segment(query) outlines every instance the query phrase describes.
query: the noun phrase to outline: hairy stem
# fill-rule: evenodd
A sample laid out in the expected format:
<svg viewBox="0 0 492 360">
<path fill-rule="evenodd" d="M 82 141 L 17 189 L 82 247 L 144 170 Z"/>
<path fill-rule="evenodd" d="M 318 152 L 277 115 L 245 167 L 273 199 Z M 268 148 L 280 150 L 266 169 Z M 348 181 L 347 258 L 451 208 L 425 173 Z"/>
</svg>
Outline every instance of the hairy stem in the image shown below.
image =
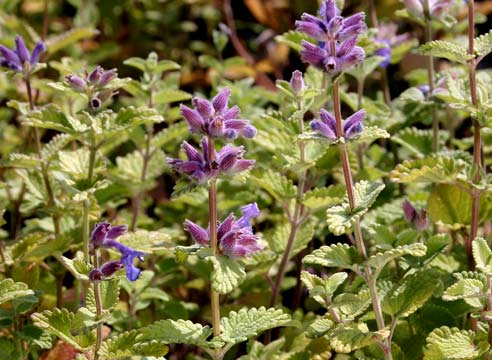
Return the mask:
<svg viewBox="0 0 492 360">
<path fill-rule="evenodd" d="M 369 266 L 365 266 L 364 271 L 364 278 L 369 288 L 373 310 L 375 314 L 378 330 L 385 329 L 385 324 L 381 304 L 381 300 L 377 291 L 376 281 Z M 345 185 L 349 202 L 349 207 L 352 212 L 355 207 L 354 185 L 350 165 L 347 148 L 344 142 L 341 142 L 339 146 L 342 166 L 344 175 Z M 342 126 L 341 107 L 339 92 L 339 83 L 338 80 L 333 83 L 333 102 L 335 113 L 337 136 L 339 137 L 343 136 Z M 364 241 L 359 220 L 354 222 L 354 235 L 357 248 L 363 259 L 367 259 L 367 252 Z M 386 360 L 392 360 L 391 342 L 386 339 L 381 345 Z M 335 55 L 335 44 L 332 40 L 330 44 L 332 54 Z"/>
<path fill-rule="evenodd" d="M 431 111 L 432 120 L 433 140 L 432 146 L 433 152 L 439 151 L 439 124 L 434 104 L 432 104 Z M 432 20 L 429 11 L 429 0 L 424 0 L 425 24 L 425 39 L 427 43 L 433 41 Z M 431 96 L 434 90 L 435 86 L 435 81 L 434 58 L 431 54 L 427 58 L 427 68 L 429 91 L 429 95 Z"/>
<path fill-rule="evenodd" d="M 216 178 L 211 180 L 209 191 L 209 215 L 210 225 L 209 223 L 210 231 L 210 245 L 213 255 L 218 255 L 217 224 L 217 185 Z M 220 335 L 220 302 L 219 293 L 211 287 L 210 292 L 212 317 L 213 335 L 215 337 Z M 208 143 L 209 147 L 208 151 L 209 160 L 211 163 L 215 161 L 215 147 L 213 138 L 208 135 Z M 216 349 L 215 354 L 215 359 L 220 359 L 221 355 L 219 349 Z"/>
<path fill-rule="evenodd" d="M 480 204 L 481 191 L 477 189 L 472 189 L 472 214 L 470 236 L 465 242 L 465 247 L 467 252 L 470 268 L 474 267 L 473 257 L 471 251 L 471 244 L 478 232 Z M 474 184 L 480 182 L 482 167 L 482 150 L 481 127 L 477 120 L 473 118 L 474 134 L 473 161 L 475 168 L 475 172 L 473 180 Z M 476 59 L 472 59 L 468 61 L 469 75 L 470 93 L 473 106 L 478 108 L 478 102 L 476 82 Z M 469 46 L 468 53 L 474 55 L 474 38 L 475 34 L 474 27 L 474 1 L 470 0 L 468 3 L 468 34 Z"/>
<path fill-rule="evenodd" d="M 289 260 L 296 235 L 301 224 L 301 217 L 303 206 L 301 202 L 301 198 L 304 192 L 306 177 L 306 170 L 299 171 L 298 177 L 299 181 L 297 189 L 297 194 L 294 212 L 290 220 L 291 227 L 286 247 L 280 263 L 276 279 L 272 290 L 272 294 L 270 300 L 270 306 L 272 307 L 276 305 L 280 290 L 280 286 L 285 275 L 286 268 Z M 299 142 L 300 160 L 303 164 L 305 160 L 305 145 L 303 142 Z M 299 129 L 300 133 L 304 132 L 304 123 L 302 115 L 298 118 Z M 297 106 L 299 113 L 301 109 L 301 104 L 299 99 L 298 101 Z"/>
<path fill-rule="evenodd" d="M 83 201 L 83 206 L 82 229 L 83 249 L 84 259 L 86 262 L 90 262 L 89 247 L 90 238 L 89 240 L 90 227 L 89 220 L 90 203 L 88 199 L 87 199 Z"/>
<path fill-rule="evenodd" d="M 103 310 L 100 288 L 100 281 L 94 281 L 93 284 L 94 295 L 96 308 L 96 320 L 100 320 Z M 93 360 L 99 360 L 99 351 L 102 345 L 103 339 L 102 333 L 103 327 L 103 323 L 98 323 L 96 330 L 96 343 L 94 349 L 94 355 Z M 96 269 L 99 268 L 99 259 L 98 250 L 95 251 L 93 258 L 93 264 Z"/>
</svg>

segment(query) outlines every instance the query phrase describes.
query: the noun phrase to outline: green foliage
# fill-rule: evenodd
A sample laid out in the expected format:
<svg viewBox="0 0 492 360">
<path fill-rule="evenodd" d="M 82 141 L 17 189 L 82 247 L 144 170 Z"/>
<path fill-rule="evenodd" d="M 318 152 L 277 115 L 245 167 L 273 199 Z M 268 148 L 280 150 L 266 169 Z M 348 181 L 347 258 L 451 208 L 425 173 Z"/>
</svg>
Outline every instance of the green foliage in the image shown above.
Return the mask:
<svg viewBox="0 0 492 360">
<path fill-rule="evenodd" d="M 221 294 L 226 294 L 237 288 L 246 278 L 246 272 L 239 262 L 226 256 L 210 256 L 205 258 L 213 264 L 213 270 L 211 276 L 211 285 L 213 289 Z"/>
<path fill-rule="evenodd" d="M 461 330 L 457 328 L 442 327 L 434 330 L 430 333 L 426 340 L 427 344 L 424 353 L 424 359 L 429 360 L 447 359 L 447 358 L 464 360 L 480 358 L 489 348 L 489 344 L 484 341 L 475 342 L 475 334 L 471 331 Z"/>
<path fill-rule="evenodd" d="M 359 254 L 356 248 L 353 247 L 346 244 L 334 244 L 329 246 L 322 246 L 303 258 L 303 263 L 308 264 L 319 265 L 327 267 L 339 267 L 349 269 L 356 271 L 361 261 Z"/>
<path fill-rule="evenodd" d="M 323 279 L 304 270 L 301 274 L 301 280 L 309 291 L 309 295 L 316 301 L 322 305 L 326 306 L 330 305 L 331 299 L 337 289 L 348 277 L 347 273 L 342 272 L 336 273 L 328 277 L 323 278 Z"/>
<path fill-rule="evenodd" d="M 254 175 L 250 176 L 249 180 L 258 186 L 263 188 L 273 197 L 277 200 L 287 199 L 295 197 L 297 192 L 296 187 L 290 180 L 278 173 L 270 169 L 263 169 L 259 174 L 255 173 Z"/>
<path fill-rule="evenodd" d="M 34 295 L 34 292 L 28 288 L 26 284 L 19 282 L 15 282 L 11 279 L 5 279 L 0 282 L 0 304 L 10 301 L 14 299 L 30 295 Z"/>
<path fill-rule="evenodd" d="M 464 64 L 475 56 L 468 54 L 467 49 L 459 44 L 441 40 L 436 40 L 425 44 L 421 46 L 418 50 L 419 54 L 424 55 L 432 55 L 432 56 L 445 58 L 453 62 Z"/>
<path fill-rule="evenodd" d="M 491 52 L 492 52 L 492 32 L 488 32 L 488 33 L 482 35 L 474 39 L 475 52 L 478 56 L 483 57 L 487 55 Z"/>
<path fill-rule="evenodd" d="M 384 184 L 375 182 L 371 183 L 366 181 L 362 181 L 354 185 L 354 194 L 355 206 L 351 211 L 348 197 L 346 196 L 342 204 L 331 207 L 327 209 L 327 222 L 329 230 L 338 236 L 344 234 L 352 229 L 353 223 L 357 221 L 366 213 L 384 188 Z"/>
<path fill-rule="evenodd" d="M 231 311 L 227 317 L 223 317 L 221 320 L 221 329 L 222 331 L 219 339 L 225 343 L 234 344 L 241 342 L 258 335 L 262 332 L 276 327 L 289 325 L 291 324 L 291 320 L 290 316 L 279 309 L 260 307 L 261 308 L 242 309 L 238 312 Z"/>
<path fill-rule="evenodd" d="M 140 330 L 142 337 L 138 339 L 141 342 L 156 340 L 164 344 L 176 344 L 180 343 L 200 346 L 201 347 L 208 347 L 209 345 L 207 339 L 212 333 L 212 329 L 208 326 L 204 326 L 180 319 L 176 321 L 172 320 L 162 320 L 145 327 Z"/>
<path fill-rule="evenodd" d="M 472 250 L 474 259 L 476 264 L 476 268 L 482 272 L 488 275 L 492 275 L 492 252 L 489 247 L 487 243 L 483 238 L 478 237 L 473 240 L 472 245 Z"/>
<path fill-rule="evenodd" d="M 166 355 L 169 349 L 166 345 L 157 341 L 139 342 L 140 333 L 135 330 L 122 333 L 104 342 L 101 349 L 101 355 L 108 359 L 119 359 L 131 356 L 151 356 L 160 357 Z"/>
</svg>

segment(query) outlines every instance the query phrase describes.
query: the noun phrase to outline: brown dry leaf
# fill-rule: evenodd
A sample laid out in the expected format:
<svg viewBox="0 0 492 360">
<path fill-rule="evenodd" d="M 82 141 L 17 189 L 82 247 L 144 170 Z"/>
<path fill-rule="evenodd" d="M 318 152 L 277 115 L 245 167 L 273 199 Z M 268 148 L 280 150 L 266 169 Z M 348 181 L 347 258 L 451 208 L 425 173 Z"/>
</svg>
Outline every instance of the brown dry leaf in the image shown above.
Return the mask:
<svg viewBox="0 0 492 360">
<path fill-rule="evenodd" d="M 79 352 L 71 345 L 61 340 L 59 340 L 54 347 L 46 352 L 41 356 L 40 360 L 74 360 Z"/>
</svg>

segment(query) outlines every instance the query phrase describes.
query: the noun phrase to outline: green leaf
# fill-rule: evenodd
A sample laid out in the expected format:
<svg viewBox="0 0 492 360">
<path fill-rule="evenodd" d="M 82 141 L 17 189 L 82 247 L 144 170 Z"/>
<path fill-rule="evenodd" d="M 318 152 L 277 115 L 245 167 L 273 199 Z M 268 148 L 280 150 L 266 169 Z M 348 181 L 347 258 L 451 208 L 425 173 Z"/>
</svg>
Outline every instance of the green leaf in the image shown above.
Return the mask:
<svg viewBox="0 0 492 360">
<path fill-rule="evenodd" d="M 212 329 L 208 326 L 204 326 L 180 319 L 176 321 L 167 319 L 169 320 L 162 320 L 140 329 L 142 336 L 138 341 L 150 341 L 154 340 L 159 341 L 165 344 L 178 344 L 180 343 L 194 345 L 206 348 L 210 346 L 206 339 L 212 334 Z"/>
<path fill-rule="evenodd" d="M 321 278 L 317 276 L 306 271 L 301 271 L 301 280 L 309 291 L 309 295 L 316 301 L 322 305 L 326 306 L 330 305 L 331 299 L 334 293 L 337 289 L 347 278 L 348 274 L 344 272 L 335 273 L 328 277 Z"/>
<path fill-rule="evenodd" d="M 223 317 L 221 320 L 221 332 L 219 339 L 226 343 L 232 344 L 236 344 L 258 335 L 262 332 L 276 327 L 285 326 L 290 324 L 291 320 L 290 316 L 279 309 L 261 307 L 258 309 L 254 308 L 248 309 L 243 308 L 237 312 L 231 311 L 227 317 Z"/>
<path fill-rule="evenodd" d="M 475 56 L 468 54 L 467 49 L 459 44 L 441 40 L 436 40 L 427 43 L 423 45 L 418 49 L 418 53 L 422 55 L 431 55 L 437 57 L 445 58 L 453 62 L 456 62 L 462 64 L 466 64 L 467 60 L 473 59 Z"/>
<path fill-rule="evenodd" d="M 154 97 L 154 100 L 156 104 L 167 104 L 176 102 L 180 102 L 188 100 L 192 98 L 192 95 L 184 91 L 180 90 L 165 89 L 156 93 Z"/>
<path fill-rule="evenodd" d="M 334 206 L 327 209 L 327 222 L 329 230 L 338 236 L 351 231 L 353 223 L 358 220 L 367 212 L 369 208 L 374 202 L 379 194 L 384 188 L 384 184 L 376 182 L 372 183 L 366 181 L 362 181 L 355 184 L 354 189 L 355 207 L 351 211 L 347 195 L 344 199 L 344 204 Z"/>
<path fill-rule="evenodd" d="M 368 326 L 364 323 L 351 323 L 353 324 L 344 325 L 336 327 L 330 334 L 330 344 L 333 349 L 334 350 L 339 353 L 349 353 L 353 351 L 369 345 L 374 342 L 375 333 L 369 331 Z"/>
<path fill-rule="evenodd" d="M 41 156 L 44 161 L 49 162 L 53 159 L 58 156 L 59 152 L 71 141 L 74 139 L 68 134 L 57 134 L 46 144 L 42 147 Z"/>
<path fill-rule="evenodd" d="M 10 301 L 17 298 L 32 295 L 34 295 L 34 291 L 29 289 L 27 285 L 21 282 L 14 282 L 14 280 L 8 278 L 0 281 L 0 304 Z"/>
<path fill-rule="evenodd" d="M 300 52 L 302 48 L 301 44 L 302 40 L 310 41 L 310 37 L 305 34 L 297 31 L 291 30 L 281 35 L 276 36 L 276 41 L 283 43 L 287 45 L 294 50 Z"/>
<path fill-rule="evenodd" d="M 261 172 L 257 172 L 253 175 L 250 176 L 249 180 L 254 184 L 258 185 L 264 189 L 278 201 L 285 201 L 285 199 L 294 198 L 297 193 L 297 189 L 291 180 L 280 174 L 270 169 L 261 169 Z"/>
<path fill-rule="evenodd" d="M 449 225 L 451 228 L 456 230 L 470 224 L 471 218 L 471 197 L 468 192 L 459 187 L 447 184 L 438 184 L 433 187 L 431 194 L 428 200 L 428 206 L 427 210 L 429 218 L 434 222 Z"/>
<path fill-rule="evenodd" d="M 169 145 L 174 144 L 179 140 L 183 139 L 189 133 L 188 126 L 186 122 L 180 122 L 160 131 L 153 136 L 151 142 L 152 147 L 159 148 Z"/>
<path fill-rule="evenodd" d="M 471 279 L 469 278 L 460 280 L 446 289 L 442 296 L 443 300 L 448 301 L 452 301 L 460 299 L 463 299 L 466 303 L 474 308 L 482 308 L 484 304 L 482 300 L 483 300 L 485 295 L 486 287 L 483 281 L 479 279 Z"/>
<path fill-rule="evenodd" d="M 472 245 L 472 251 L 474 259 L 476 264 L 476 268 L 482 272 L 488 275 L 492 275 L 492 252 L 489 247 L 485 239 L 481 238 L 482 237 L 478 237 L 473 240 Z"/>
<path fill-rule="evenodd" d="M 172 246 L 171 239 L 171 235 L 161 231 L 138 230 L 134 232 L 129 232 L 118 238 L 118 241 L 123 244 L 131 247 L 139 251 L 146 253 L 159 252 L 157 251 L 169 250 Z"/>
<path fill-rule="evenodd" d="M 328 246 L 322 246 L 303 258 L 303 263 L 308 264 L 319 265 L 327 267 L 340 267 L 354 270 L 357 269 L 361 259 L 359 253 L 355 247 L 344 244 L 335 244 Z"/>
<path fill-rule="evenodd" d="M 75 347 L 76 349 L 81 350 L 91 345 L 95 339 L 92 333 L 79 335 L 74 335 L 74 330 L 78 330 L 80 323 L 77 318 L 75 313 L 71 313 L 66 309 L 59 309 L 55 308 L 52 310 L 46 310 L 40 313 L 34 313 L 31 317 L 34 323 L 34 325 L 55 336 Z"/>
<path fill-rule="evenodd" d="M 338 310 L 340 313 L 344 314 L 347 319 L 354 319 L 364 313 L 371 304 L 371 300 L 370 293 L 368 289 L 361 289 L 357 294 L 347 293 L 343 293 L 335 297 L 333 301 L 334 308 Z"/>
<path fill-rule="evenodd" d="M 402 318 L 407 317 L 416 311 L 425 304 L 432 295 L 439 284 L 436 280 L 434 274 L 430 274 L 422 271 L 407 276 L 402 280 L 400 284 L 395 285 L 385 296 L 382 305 L 383 311 L 395 318 Z"/>
<path fill-rule="evenodd" d="M 425 256 L 427 248 L 424 244 L 420 243 L 416 243 L 412 244 L 400 246 L 393 249 L 380 253 L 373 255 L 367 260 L 367 264 L 375 269 L 375 276 L 377 279 L 377 276 L 388 263 L 394 260 L 407 255 L 418 256 L 418 257 Z"/>
<path fill-rule="evenodd" d="M 79 251 L 74 258 L 70 259 L 63 256 L 60 257 L 60 261 L 62 262 L 66 269 L 68 269 L 72 275 L 76 278 L 80 280 L 88 281 L 89 279 L 88 274 L 92 271 L 93 267 L 90 263 L 86 262 L 83 258 L 83 254 Z"/>
<path fill-rule="evenodd" d="M 331 185 L 328 187 L 316 188 L 303 194 L 302 204 L 314 211 L 316 211 L 324 208 L 342 203 L 345 192 L 345 187 L 341 185 Z"/>
<path fill-rule="evenodd" d="M 492 30 L 487 33 L 479 36 L 474 40 L 474 44 L 475 52 L 478 56 L 483 57 L 487 55 L 492 52 Z"/>
<path fill-rule="evenodd" d="M 392 136 L 391 140 L 402 146 L 406 149 L 413 155 L 420 157 L 432 154 L 433 135 L 432 130 L 425 129 L 418 129 L 414 127 L 409 128 L 405 128 L 398 132 L 396 135 Z M 444 146 L 445 140 L 447 137 L 447 133 L 443 132 L 440 132 L 439 137 L 440 145 L 441 149 Z"/>
<path fill-rule="evenodd" d="M 467 172 L 469 168 L 469 164 L 465 161 L 456 157 L 446 156 L 432 156 L 427 158 L 415 160 L 407 160 L 397 166 L 390 174 L 390 178 L 393 182 L 402 183 L 429 183 L 453 183 L 460 180 L 467 181 Z"/>
<path fill-rule="evenodd" d="M 221 294 L 226 294 L 239 287 L 239 285 L 246 279 L 246 272 L 239 262 L 226 256 L 210 256 L 205 259 L 212 263 L 213 269 L 211 276 L 211 284 L 212 288 Z"/>
<path fill-rule="evenodd" d="M 117 335 L 103 342 L 103 344 L 100 350 L 100 354 L 106 359 L 119 359 L 134 356 L 151 356 L 160 357 L 165 355 L 169 350 L 167 346 L 159 341 L 141 342 L 139 340 L 139 332 L 136 330 L 132 330 Z"/>
<path fill-rule="evenodd" d="M 48 54 L 52 54 L 69 46 L 81 40 L 91 38 L 99 34 L 99 31 L 95 29 L 85 27 L 87 28 L 74 28 L 68 31 L 49 37 L 45 42 L 47 49 Z"/>
<path fill-rule="evenodd" d="M 100 289 L 102 309 L 106 310 L 111 310 L 118 304 L 120 290 L 119 289 L 119 279 L 111 279 L 104 281 L 99 282 Z M 86 306 L 91 312 L 96 313 L 96 304 L 94 294 L 94 288 L 91 283 L 89 287 L 86 302 L 87 302 Z"/>
<path fill-rule="evenodd" d="M 331 319 L 324 317 L 325 318 L 321 318 L 317 319 L 310 324 L 309 325 L 305 331 L 306 332 L 306 336 L 309 338 L 315 339 L 325 335 L 326 334 L 332 329 L 335 324 Z"/>
<path fill-rule="evenodd" d="M 76 118 L 66 114 L 54 104 L 49 104 L 38 110 L 33 111 L 27 114 L 23 119 L 23 123 L 30 126 L 52 129 L 65 133 L 75 135 L 85 132 L 90 128 L 87 125 L 82 123 Z"/>
<path fill-rule="evenodd" d="M 446 359 L 467 360 L 479 358 L 481 356 L 489 349 L 489 344 L 485 341 L 481 341 L 475 344 L 475 334 L 470 330 L 461 330 L 455 327 L 451 328 L 445 326 L 433 330 L 428 336 L 426 340 L 427 344 L 424 353 L 424 360 L 441 360 Z"/>
</svg>

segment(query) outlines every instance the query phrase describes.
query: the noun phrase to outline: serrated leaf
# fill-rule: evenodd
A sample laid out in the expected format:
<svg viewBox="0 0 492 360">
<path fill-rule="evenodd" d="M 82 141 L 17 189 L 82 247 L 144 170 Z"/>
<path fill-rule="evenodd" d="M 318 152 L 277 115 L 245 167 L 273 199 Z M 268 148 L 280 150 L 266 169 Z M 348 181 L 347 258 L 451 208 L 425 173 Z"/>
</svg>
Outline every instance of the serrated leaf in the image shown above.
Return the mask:
<svg viewBox="0 0 492 360">
<path fill-rule="evenodd" d="M 270 169 L 262 169 L 260 173 L 256 173 L 255 175 L 251 175 L 249 179 L 255 184 L 259 185 L 269 193 L 277 200 L 281 201 L 285 201 L 285 199 L 294 198 L 297 193 L 297 189 L 291 180 L 280 174 Z"/>
<path fill-rule="evenodd" d="M 203 326 L 200 324 L 196 324 L 190 321 L 186 321 L 181 319 L 177 320 L 171 320 L 162 320 L 154 323 L 141 329 L 140 330 L 142 334 L 141 342 L 155 340 L 167 344 L 179 344 L 181 343 L 199 346 L 207 348 L 209 346 L 207 339 L 212 333 L 212 329 L 208 326 Z"/>
<path fill-rule="evenodd" d="M 394 260 L 407 255 L 418 256 L 418 257 L 425 256 L 427 248 L 424 244 L 420 243 L 414 243 L 414 244 L 399 246 L 393 249 L 380 253 L 373 255 L 367 260 L 367 264 L 375 269 L 375 274 L 378 275 L 384 267 L 385 265 Z"/>
<path fill-rule="evenodd" d="M 103 310 L 110 310 L 117 305 L 119 298 L 119 279 L 110 279 L 106 281 L 102 281 L 99 283 L 100 289 L 101 299 L 101 303 Z M 86 302 L 86 306 L 91 312 L 96 313 L 96 304 L 94 294 L 94 287 L 89 285 Z"/>
<path fill-rule="evenodd" d="M 14 280 L 8 278 L 0 281 L 0 304 L 10 301 L 17 298 L 32 295 L 34 295 L 34 291 L 29 289 L 27 285 L 21 282 L 14 282 Z"/>
<path fill-rule="evenodd" d="M 41 156 L 45 162 L 49 162 L 58 155 L 59 151 L 61 151 L 69 142 L 73 140 L 72 136 L 68 134 L 57 134 L 46 144 L 43 147 L 41 151 Z"/>
<path fill-rule="evenodd" d="M 239 262 L 226 256 L 210 256 L 205 259 L 212 263 L 213 269 L 211 276 L 211 284 L 212 288 L 221 294 L 226 294 L 237 288 L 246 278 L 246 272 Z"/>
<path fill-rule="evenodd" d="M 357 268 L 361 260 L 359 253 L 355 247 L 344 244 L 335 244 L 328 246 L 322 246 L 303 258 L 303 263 L 308 264 L 319 265 L 327 267 L 340 267 L 354 270 Z"/>
<path fill-rule="evenodd" d="M 465 161 L 454 157 L 442 156 L 432 156 L 427 158 L 415 160 L 407 160 L 397 166 L 390 174 L 390 178 L 393 182 L 402 183 L 430 182 L 433 183 L 450 183 L 459 180 L 466 180 L 469 166 Z"/>
<path fill-rule="evenodd" d="M 347 195 L 344 199 L 343 204 L 334 206 L 327 209 L 327 222 L 329 230 L 338 236 L 346 233 L 350 231 L 354 222 L 358 220 L 367 212 L 369 208 L 374 202 L 379 194 L 384 188 L 384 184 L 376 182 L 372 183 L 366 181 L 362 181 L 355 184 L 354 189 L 355 207 L 351 211 Z"/>
<path fill-rule="evenodd" d="M 432 130 L 426 129 L 418 129 L 414 127 L 409 128 L 405 128 L 400 131 L 391 138 L 391 140 L 401 145 L 406 149 L 412 154 L 420 157 L 432 154 L 433 135 Z M 439 135 L 440 147 L 443 147 L 447 136 L 445 132 L 441 132 Z"/>
<path fill-rule="evenodd" d="M 345 195 L 345 187 L 341 185 L 332 185 L 328 187 L 316 188 L 305 193 L 304 194 L 302 200 L 303 205 L 315 211 L 331 206 L 340 204 L 342 202 Z"/>
<path fill-rule="evenodd" d="M 353 351 L 369 345 L 374 342 L 374 333 L 370 332 L 366 324 L 364 323 L 352 323 L 352 324 L 336 327 L 330 334 L 330 344 L 333 349 L 334 350 L 339 353 L 349 353 Z"/>
<path fill-rule="evenodd" d="M 73 332 L 80 324 L 76 318 L 76 314 L 70 312 L 66 309 L 58 309 L 56 308 L 52 310 L 46 310 L 40 313 L 34 313 L 31 317 L 34 323 L 34 325 L 57 337 L 78 349 L 78 350 L 82 350 L 92 344 L 94 337 L 84 335 L 74 335 Z"/>
<path fill-rule="evenodd" d="M 428 200 L 427 212 L 430 219 L 434 222 L 447 225 L 456 230 L 470 223 L 471 219 L 471 198 L 468 192 L 459 187 L 448 184 L 438 184 L 433 187 L 431 194 Z"/>
<path fill-rule="evenodd" d="M 319 318 L 314 321 L 310 324 L 309 325 L 305 331 L 306 331 L 306 336 L 309 338 L 315 339 L 320 337 L 326 334 L 332 329 L 335 324 L 331 319 L 327 318 Z"/>
<path fill-rule="evenodd" d="M 60 261 L 62 262 L 66 269 L 68 269 L 73 276 L 78 279 L 88 281 L 89 279 L 88 275 L 94 267 L 85 261 L 81 252 L 78 252 L 74 258 L 70 259 L 63 256 L 60 257 Z"/>
<path fill-rule="evenodd" d="M 488 33 L 481 35 L 474 39 L 474 46 L 475 52 L 477 55 L 482 57 L 488 55 L 491 51 L 492 53 L 492 31 L 489 31 Z"/>
<path fill-rule="evenodd" d="M 424 360 L 441 360 L 445 359 L 462 360 L 466 360 L 475 359 L 483 355 L 488 350 L 489 344 L 485 341 L 481 341 L 475 344 L 475 334 L 470 330 L 461 330 L 455 327 L 451 328 L 445 326 L 433 330 L 428 336 L 426 340 L 427 344 L 424 351 Z"/>
<path fill-rule="evenodd" d="M 427 43 L 423 45 L 418 49 L 418 53 L 422 55 L 431 55 L 437 57 L 445 58 L 453 62 L 456 62 L 462 64 L 466 64 L 467 60 L 473 59 L 475 56 L 468 54 L 467 49 L 459 44 L 441 40 L 436 40 Z"/>
<path fill-rule="evenodd" d="M 100 354 L 106 359 L 119 359 L 134 356 L 153 356 L 157 357 L 164 356 L 169 350 L 167 346 L 159 341 L 139 342 L 139 332 L 135 330 L 132 330 L 113 337 L 105 341 L 104 342 L 100 350 Z"/>
<path fill-rule="evenodd" d="M 432 295 L 439 284 L 435 280 L 434 276 L 424 272 L 417 272 L 417 273 L 406 276 L 402 281 L 391 289 L 385 296 L 382 305 L 383 311 L 395 318 L 402 318 L 407 317 L 423 306 Z"/>
<path fill-rule="evenodd" d="M 343 293 L 335 297 L 333 301 L 334 306 L 340 313 L 344 314 L 346 318 L 350 319 L 354 319 L 364 313 L 371 304 L 371 300 L 370 293 L 368 289 L 361 289 L 357 294 L 347 293 Z"/>
<path fill-rule="evenodd" d="M 186 122 L 180 122 L 160 131 L 153 136 L 151 142 L 152 147 L 159 148 L 175 143 L 183 138 L 188 135 L 189 131 L 188 126 Z"/>
<path fill-rule="evenodd" d="M 492 275 L 492 252 L 485 239 L 481 238 L 482 237 L 478 237 L 473 240 L 472 245 L 472 249 L 473 257 L 475 261 L 477 269 L 484 273 L 488 275 Z"/>
<path fill-rule="evenodd" d="M 49 104 L 38 110 L 33 111 L 27 114 L 23 119 L 23 121 L 26 125 L 43 128 L 47 128 L 74 135 L 87 131 L 90 128 L 85 124 L 81 123 L 77 118 L 66 114 L 54 104 Z"/>
<path fill-rule="evenodd" d="M 254 308 L 248 309 L 243 308 L 237 312 L 231 311 L 227 317 L 223 317 L 221 320 L 221 334 L 218 338 L 226 343 L 232 344 L 236 344 L 258 335 L 262 332 L 273 328 L 288 325 L 291 321 L 290 316 L 279 309 L 261 307 L 258 309 Z"/>
<path fill-rule="evenodd" d="M 463 299 L 466 303 L 475 308 L 479 308 L 483 307 L 482 299 L 484 299 L 484 295 L 486 288 L 482 280 L 476 279 L 462 279 L 457 282 L 446 289 L 442 296 L 443 300 L 448 301 L 455 301 L 453 300 Z"/>
<path fill-rule="evenodd" d="M 20 168 L 31 169 L 35 169 L 39 167 L 40 163 L 40 159 L 36 156 L 19 153 L 9 153 L 6 159 L 2 159 L 0 163 L 2 166 L 9 167 Z"/>
<path fill-rule="evenodd" d="M 309 291 L 309 295 L 317 302 L 324 306 L 328 306 L 334 293 L 337 289 L 347 278 L 348 274 L 343 272 L 335 273 L 328 277 L 321 278 L 317 276 L 306 271 L 301 271 L 301 280 Z"/>
</svg>

